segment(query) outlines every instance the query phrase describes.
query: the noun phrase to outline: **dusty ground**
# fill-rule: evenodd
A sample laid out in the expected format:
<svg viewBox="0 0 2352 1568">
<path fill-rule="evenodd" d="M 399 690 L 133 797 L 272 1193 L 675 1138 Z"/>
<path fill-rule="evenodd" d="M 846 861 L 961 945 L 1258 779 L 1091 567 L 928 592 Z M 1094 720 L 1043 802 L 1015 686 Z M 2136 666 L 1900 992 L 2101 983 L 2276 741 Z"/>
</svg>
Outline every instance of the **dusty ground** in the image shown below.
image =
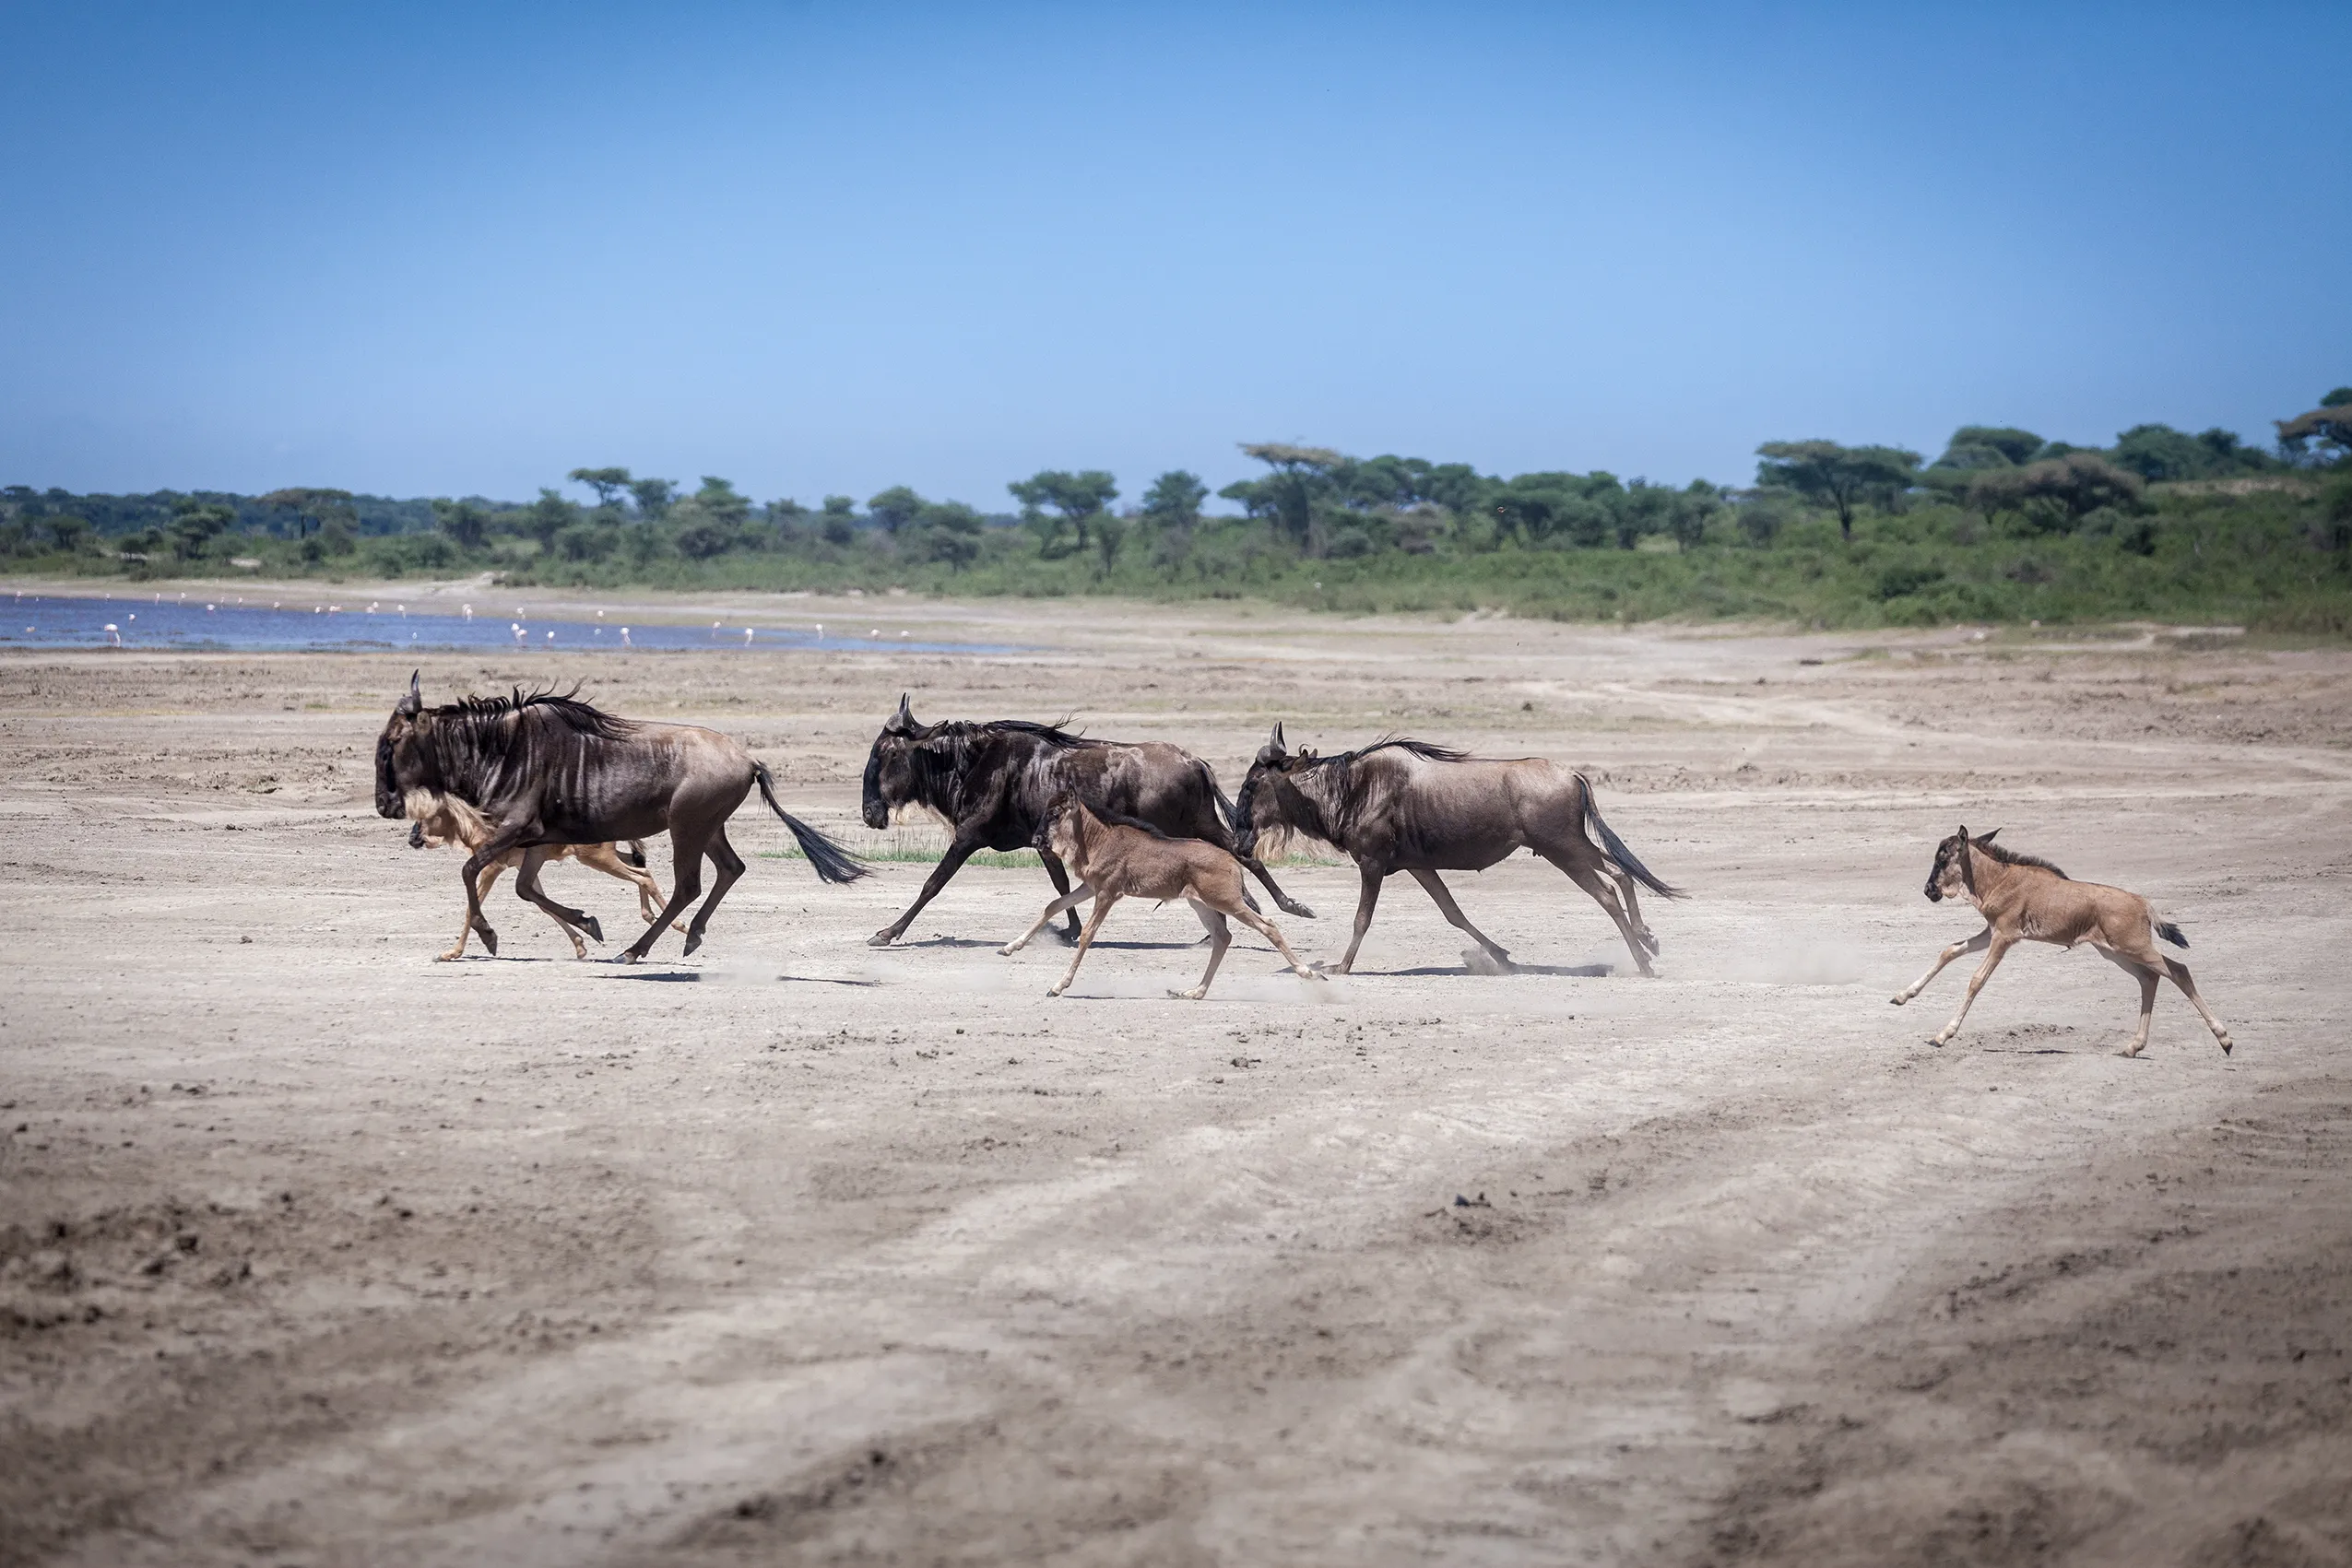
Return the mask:
<svg viewBox="0 0 2352 1568">
<path fill-rule="evenodd" d="M 968 870 L 892 953 L 862 945 L 912 894 L 920 865 L 833 890 L 794 859 L 757 859 L 693 961 L 575 965 L 547 922 L 502 894 L 502 958 L 433 964 L 456 923 L 455 858 L 410 852 L 367 805 L 372 740 L 409 666 L 373 657 L 15 656 L 0 664 L 0 850 L 22 929 L 0 1024 L 0 1562 L 350 1564 L 869 1562 L 2347 1563 L 2352 1556 L 2352 1083 L 2345 1042 L 2352 657 L 2170 638 L 2095 646 L 1276 619 L 1260 612 L 864 603 L 834 614 L 1037 650 L 997 658 L 730 654 L 428 662 L 429 694 L 578 675 L 612 708 L 715 724 L 751 739 L 810 816 L 847 825 L 869 737 L 903 689 L 925 715 L 1072 715 L 1097 733 L 1180 739 L 1233 782 L 1271 720 L 1327 749 L 1390 730 L 1587 765 L 1623 836 L 1694 898 L 1649 910 L 1666 947 L 1657 981 L 1630 977 L 1601 913 L 1535 861 L 1455 881 L 1467 912 L 1532 966 L 1619 961 L 1614 976 L 1475 975 L 1419 890 L 1393 884 L 1353 980 L 1311 990 L 1247 942 L 1204 1005 L 1162 999 L 1198 971 L 1190 915 L 1126 906 L 1070 998 L 1044 998 L 1061 949 L 994 956 L 1046 896 L 1035 871 Z M 1933 839 L 1959 820 L 2157 898 L 2189 928 L 2199 980 L 2240 1042 L 2228 1060 L 2169 990 L 2146 1056 L 2123 1061 L 2132 988 L 2093 956 L 2021 949 L 1947 1049 L 1924 1043 L 1958 998 L 1964 969 L 1899 1013 L 1885 998 L 1970 923 L 1919 896 Z M 1353 871 L 1306 866 L 1285 875 L 1324 919 L 1283 923 L 1310 955 L 1343 943 Z M 627 929 L 629 890 L 564 867 L 550 881 Z"/>
</svg>

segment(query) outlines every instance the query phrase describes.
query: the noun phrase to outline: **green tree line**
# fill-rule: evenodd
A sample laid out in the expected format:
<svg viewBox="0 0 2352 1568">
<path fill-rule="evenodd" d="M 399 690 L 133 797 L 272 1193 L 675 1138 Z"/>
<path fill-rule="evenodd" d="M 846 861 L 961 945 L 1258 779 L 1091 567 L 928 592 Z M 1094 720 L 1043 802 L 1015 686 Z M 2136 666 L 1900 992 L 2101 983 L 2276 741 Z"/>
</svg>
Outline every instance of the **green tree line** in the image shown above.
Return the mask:
<svg viewBox="0 0 2352 1568">
<path fill-rule="evenodd" d="M 1499 607 L 1576 616 L 1753 614 L 1844 622 L 2200 612 L 2270 615 L 2328 631 L 2352 580 L 2352 388 L 2337 388 L 2259 447 L 2228 431 L 2135 425 L 2105 447 L 2077 446 L 2013 426 L 1962 426 L 1932 460 L 1901 447 L 1795 439 L 1763 442 L 1750 484 L 1662 484 L 1597 471 L 1482 475 L 1471 465 L 1277 442 L 1244 443 L 1259 472 L 1214 493 L 1192 472 L 1166 470 L 1129 500 L 1105 469 L 1047 469 L 1009 482 L 995 511 L 894 485 L 867 498 L 756 501 L 717 475 L 687 485 L 616 466 L 579 467 L 527 502 L 448 498 L 399 501 L 325 489 L 289 489 L 252 497 L 205 492 L 87 497 L 16 486 L 0 492 L 0 549 L 27 570 L 133 574 L 499 575 L 511 582 L 795 588 L 893 586 L 979 593 L 1256 594 L 1341 607 Z"/>
</svg>

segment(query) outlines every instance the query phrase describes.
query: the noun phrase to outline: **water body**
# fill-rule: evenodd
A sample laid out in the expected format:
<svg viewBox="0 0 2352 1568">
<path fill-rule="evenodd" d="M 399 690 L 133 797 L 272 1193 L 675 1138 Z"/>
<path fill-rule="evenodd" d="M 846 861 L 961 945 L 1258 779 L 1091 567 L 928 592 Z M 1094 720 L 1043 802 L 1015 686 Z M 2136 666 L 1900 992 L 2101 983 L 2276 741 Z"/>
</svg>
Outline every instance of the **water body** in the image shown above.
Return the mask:
<svg viewBox="0 0 2352 1568">
<path fill-rule="evenodd" d="M 564 651 L 767 650 L 999 653 L 1018 651 L 1010 645 L 924 642 L 863 626 L 820 624 L 812 618 L 781 623 L 756 618 L 692 625 L 639 623 L 619 610 L 587 620 L 523 616 L 514 606 L 476 601 L 471 616 L 407 610 L 395 599 L 289 598 L 225 592 L 212 596 L 174 592 L 161 595 L 124 594 L 106 598 L 19 595 L 0 599 L 0 648 L 53 649 L 126 648 L 162 651 Z"/>
</svg>

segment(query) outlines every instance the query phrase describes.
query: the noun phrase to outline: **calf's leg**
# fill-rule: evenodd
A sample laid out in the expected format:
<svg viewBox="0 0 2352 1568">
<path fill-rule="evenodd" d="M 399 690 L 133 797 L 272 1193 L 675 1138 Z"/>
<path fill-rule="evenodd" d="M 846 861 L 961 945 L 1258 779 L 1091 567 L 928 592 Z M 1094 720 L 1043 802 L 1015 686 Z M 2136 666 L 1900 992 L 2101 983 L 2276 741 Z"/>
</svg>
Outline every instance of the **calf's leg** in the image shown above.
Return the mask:
<svg viewBox="0 0 2352 1568">
<path fill-rule="evenodd" d="M 1944 949 L 1929 970 L 1915 982 L 1890 998 L 1891 1005 L 1899 1007 L 1917 996 L 1949 964 L 1963 956 L 1984 949 L 1992 939 L 1992 928 L 1989 925 L 1973 937 L 1952 944 Z"/>
<path fill-rule="evenodd" d="M 1037 920 L 1018 937 L 999 949 L 1001 956 L 1011 956 L 1019 952 L 1058 916 L 1070 910 L 1093 895 L 1092 888 L 1082 883 L 1049 902 Z"/>
<path fill-rule="evenodd" d="M 1119 895 L 1106 891 L 1098 891 L 1093 910 L 1081 936 L 1068 970 L 1059 982 L 1048 990 L 1048 996 L 1060 996 L 1073 980 L 1081 961 L 1109 911 L 1118 901 Z"/>
<path fill-rule="evenodd" d="M 2174 982 L 2208 1026 L 2226 1055 L 2233 1052 L 2234 1043 L 2228 1032 L 2208 1008 L 2199 994 L 2187 966 L 2180 961 L 2159 954 L 2157 961 L 2164 966 L 2164 975 Z"/>
<path fill-rule="evenodd" d="M 1230 928 L 1224 914 L 1195 898 L 1188 901 L 1210 934 L 1211 949 L 1206 968 L 1199 984 L 1188 992 L 1170 992 L 1171 996 L 1196 1000 L 1204 998 L 1231 943 Z"/>
<path fill-rule="evenodd" d="M 2131 1042 L 2120 1054 L 2128 1057 L 2136 1057 L 2145 1046 L 2150 1032 L 2154 1001 L 2157 988 L 2157 975 L 2142 962 L 2103 946 L 2095 949 L 2105 958 L 2133 977 L 2140 988 L 2140 1006 L 2135 1032 Z"/>
<path fill-rule="evenodd" d="M 1943 1045 L 1955 1037 L 1976 996 L 2017 938 L 1996 934 L 1992 937 L 1986 958 L 1971 978 L 1958 1011 L 1943 1031 L 1932 1038 L 1934 1044 Z"/>
</svg>

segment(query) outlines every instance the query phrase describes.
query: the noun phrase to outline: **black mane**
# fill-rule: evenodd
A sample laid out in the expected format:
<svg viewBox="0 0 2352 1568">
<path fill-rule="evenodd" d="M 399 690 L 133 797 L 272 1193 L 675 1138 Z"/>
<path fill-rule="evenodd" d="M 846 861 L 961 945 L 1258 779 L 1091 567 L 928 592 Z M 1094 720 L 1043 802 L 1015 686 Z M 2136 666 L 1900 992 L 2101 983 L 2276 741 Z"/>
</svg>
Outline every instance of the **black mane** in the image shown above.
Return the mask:
<svg viewBox="0 0 2352 1568">
<path fill-rule="evenodd" d="M 503 718 L 543 711 L 574 732 L 611 740 L 623 739 L 636 732 L 635 722 L 608 713 L 577 697 L 577 686 L 561 693 L 549 687 L 526 693 L 518 686 L 508 698 L 468 696 L 431 711 L 436 717 L 465 720 L 470 727 L 493 723 Z"/>
<path fill-rule="evenodd" d="M 1057 725 L 1018 719 L 1003 719 L 991 721 L 945 721 L 929 726 L 917 745 L 977 738 L 990 732 L 1011 732 L 1034 737 L 1060 750 L 1107 746 L 1109 742 L 1089 738 Z"/>
<path fill-rule="evenodd" d="M 2045 869 L 2063 879 L 2072 879 L 2062 869 L 2047 859 L 2029 854 L 2012 850 L 1985 839 L 1970 839 L 1973 847 L 1989 857 L 2003 864 Z"/>
<path fill-rule="evenodd" d="M 1364 758 L 1386 749 L 1401 749 L 1424 760 L 1451 762 L 1470 760 L 1470 753 L 1390 734 L 1355 750 L 1315 758 L 1298 764 L 1297 771 L 1313 771 L 1335 764 L 1351 764 Z"/>
</svg>

